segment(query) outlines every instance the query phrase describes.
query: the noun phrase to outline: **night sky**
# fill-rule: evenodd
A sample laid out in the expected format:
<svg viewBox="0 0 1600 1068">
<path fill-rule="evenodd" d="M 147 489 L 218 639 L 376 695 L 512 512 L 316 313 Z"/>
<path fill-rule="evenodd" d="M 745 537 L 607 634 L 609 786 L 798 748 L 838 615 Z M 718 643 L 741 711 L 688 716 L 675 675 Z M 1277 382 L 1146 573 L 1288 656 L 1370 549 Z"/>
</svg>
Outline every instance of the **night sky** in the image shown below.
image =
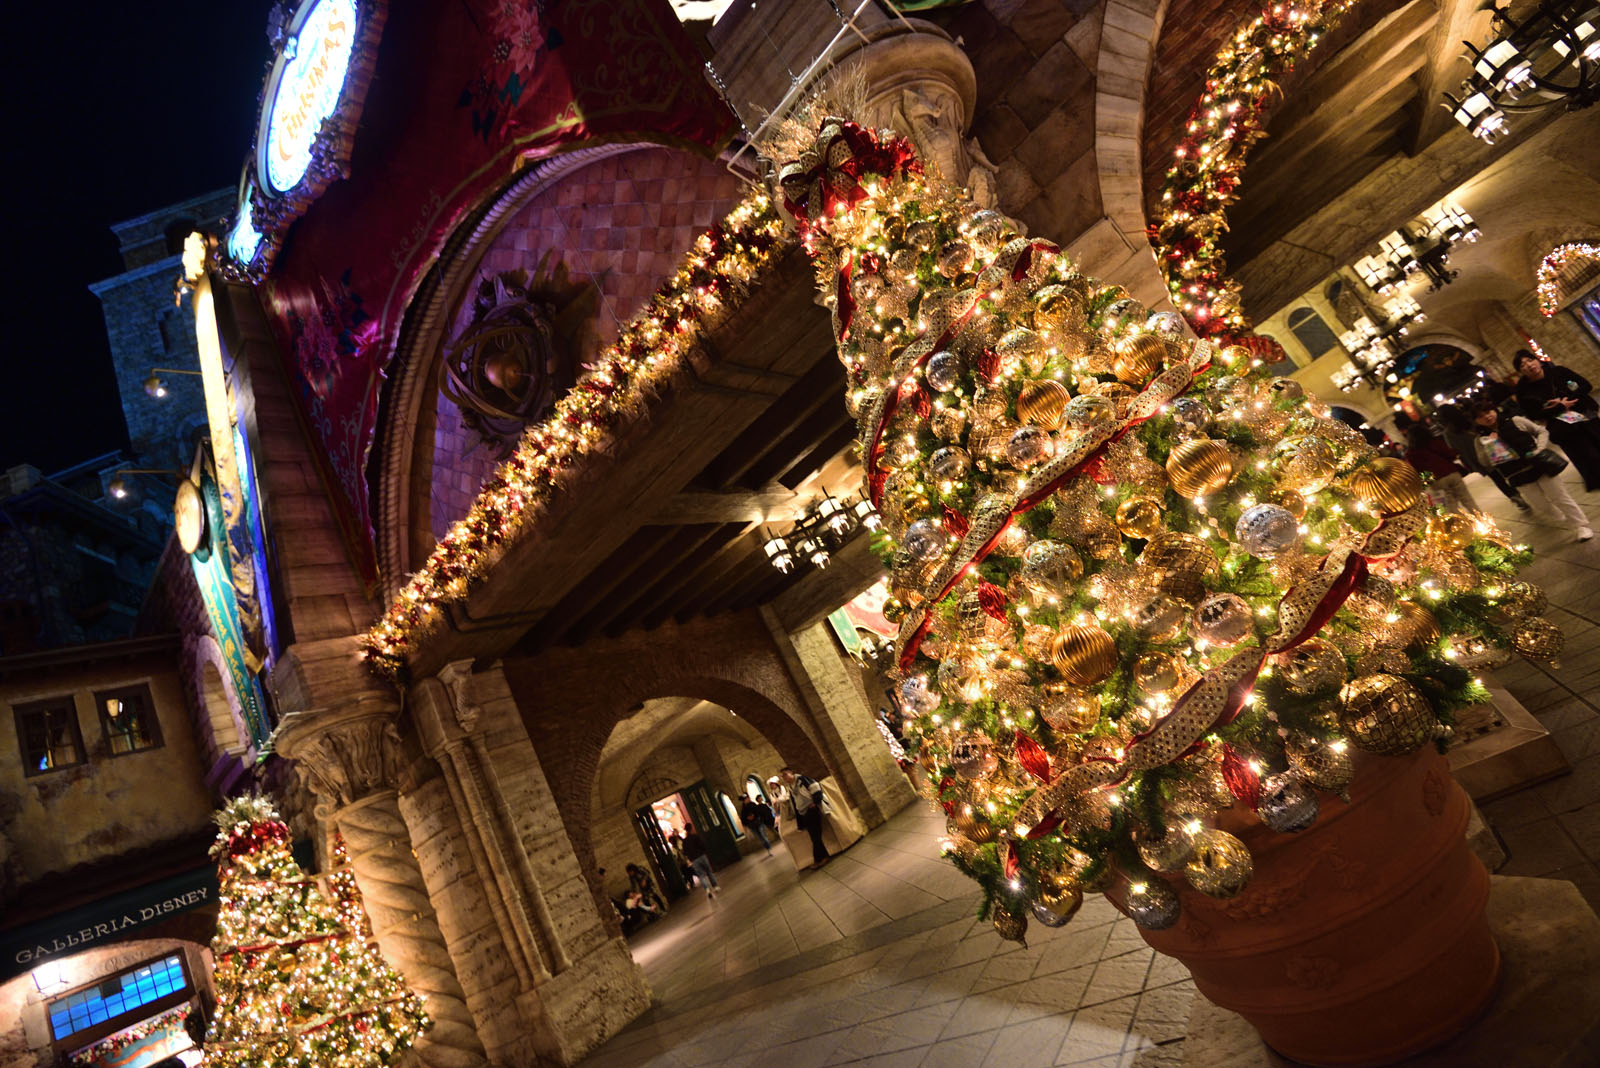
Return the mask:
<svg viewBox="0 0 1600 1068">
<path fill-rule="evenodd" d="M 26 461 L 48 472 L 127 445 L 99 303 L 86 285 L 120 272 L 122 263 L 108 225 L 211 190 L 235 185 L 251 140 L 268 51 L 264 29 L 271 0 L 167 0 L 146 4 L 95 0 L 87 5 L 47 0 L 13 7 L 4 43 L 5 159 L 4 229 L 5 373 L 0 390 L 0 471 Z"/>
</svg>

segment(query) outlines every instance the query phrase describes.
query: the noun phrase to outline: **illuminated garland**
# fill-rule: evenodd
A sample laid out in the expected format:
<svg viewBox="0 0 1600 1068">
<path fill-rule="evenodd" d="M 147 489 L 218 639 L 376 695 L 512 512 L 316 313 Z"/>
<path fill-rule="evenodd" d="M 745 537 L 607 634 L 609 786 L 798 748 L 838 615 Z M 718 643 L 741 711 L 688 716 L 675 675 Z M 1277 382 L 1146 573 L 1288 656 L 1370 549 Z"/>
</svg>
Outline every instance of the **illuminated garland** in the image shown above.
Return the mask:
<svg viewBox="0 0 1600 1068">
<path fill-rule="evenodd" d="M 160 1031 L 165 1030 L 176 1024 L 181 1026 L 187 1019 L 191 1010 L 191 1005 L 184 1003 L 72 1054 L 70 1058 L 70 1064 L 79 1068 L 105 1063 L 114 1055 Z"/>
<path fill-rule="evenodd" d="M 1600 263 L 1600 245 L 1581 241 L 1575 241 L 1556 246 L 1542 261 L 1537 272 L 1537 294 L 1541 312 L 1545 318 L 1553 317 L 1560 309 L 1560 282 L 1559 275 L 1576 261 L 1586 259 Z"/>
<path fill-rule="evenodd" d="M 513 455 L 483 484 L 470 511 L 441 538 L 423 568 L 412 575 L 380 621 L 363 638 L 364 653 L 373 669 L 391 678 L 401 677 L 407 653 L 420 637 L 439 624 L 443 605 L 463 600 L 497 556 L 516 537 L 568 468 L 605 447 L 615 426 L 626 413 L 638 411 L 661 385 L 682 369 L 703 332 L 712 327 L 757 274 L 788 247 L 782 223 L 767 194 L 753 191 L 718 224 L 699 238 L 678 271 L 542 422 L 528 428 Z"/>
<path fill-rule="evenodd" d="M 1166 174 L 1161 197 L 1161 217 L 1148 228 L 1159 266 L 1176 306 L 1199 335 L 1210 338 L 1243 337 L 1252 327 L 1243 313 L 1239 282 L 1229 277 L 1220 238 L 1227 229 L 1226 212 L 1236 199 L 1247 155 L 1263 133 L 1269 97 L 1278 88 L 1277 80 L 1313 49 L 1355 0 L 1309 0 L 1303 5 L 1272 5 L 1242 25 L 1219 51 L 1207 72 L 1205 90 L 1188 115 L 1185 135 L 1174 151 L 1175 161 Z"/>
</svg>

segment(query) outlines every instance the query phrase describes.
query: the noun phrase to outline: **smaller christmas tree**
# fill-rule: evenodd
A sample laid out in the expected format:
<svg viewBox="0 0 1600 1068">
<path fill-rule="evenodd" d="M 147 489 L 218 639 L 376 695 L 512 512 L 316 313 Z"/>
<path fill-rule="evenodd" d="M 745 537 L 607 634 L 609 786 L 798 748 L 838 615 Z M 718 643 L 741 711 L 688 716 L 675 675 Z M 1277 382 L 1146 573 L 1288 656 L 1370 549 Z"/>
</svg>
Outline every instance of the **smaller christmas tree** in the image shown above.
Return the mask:
<svg viewBox="0 0 1600 1068">
<path fill-rule="evenodd" d="M 372 1068 L 396 1063 L 430 1023 L 420 999 L 378 952 L 340 838 L 335 841 L 335 866 L 326 895 L 317 878 L 304 873 L 291 854 L 289 829 L 264 797 L 235 798 L 216 816 L 221 830 L 211 852 L 218 862 L 222 906 L 213 948 L 218 1007 L 205 1041 L 206 1068 L 254 1068 L 316 1065 L 320 1068 Z"/>
</svg>

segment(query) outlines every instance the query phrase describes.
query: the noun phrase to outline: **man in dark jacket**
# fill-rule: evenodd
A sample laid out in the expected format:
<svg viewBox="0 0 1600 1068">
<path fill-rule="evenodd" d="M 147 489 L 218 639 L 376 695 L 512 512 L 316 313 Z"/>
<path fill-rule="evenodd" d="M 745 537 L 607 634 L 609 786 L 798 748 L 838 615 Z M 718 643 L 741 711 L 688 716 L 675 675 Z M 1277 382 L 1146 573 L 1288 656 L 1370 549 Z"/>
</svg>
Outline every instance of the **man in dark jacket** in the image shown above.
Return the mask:
<svg viewBox="0 0 1600 1068">
<path fill-rule="evenodd" d="M 771 856 L 771 843 L 767 828 L 767 821 L 771 818 L 770 809 L 747 796 L 741 808 L 740 816 L 742 824 L 750 831 L 756 834 L 765 848 L 767 855 Z"/>
<path fill-rule="evenodd" d="M 719 888 L 709 857 L 706 845 L 696 829 L 692 824 L 686 826 L 686 832 L 682 842 L 682 848 L 696 875 L 707 888 L 707 900 L 713 900 Z"/>
</svg>

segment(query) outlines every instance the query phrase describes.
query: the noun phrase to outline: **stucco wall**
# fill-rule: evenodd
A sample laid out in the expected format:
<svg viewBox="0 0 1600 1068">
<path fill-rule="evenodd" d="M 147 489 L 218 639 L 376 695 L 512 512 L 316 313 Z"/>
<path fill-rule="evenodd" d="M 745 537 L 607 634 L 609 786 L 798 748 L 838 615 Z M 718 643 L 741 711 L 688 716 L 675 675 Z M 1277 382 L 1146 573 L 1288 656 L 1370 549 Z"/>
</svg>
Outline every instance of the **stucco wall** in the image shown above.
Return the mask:
<svg viewBox="0 0 1600 1068">
<path fill-rule="evenodd" d="M 183 836 L 207 828 L 213 810 L 179 677 L 173 667 L 147 663 L 131 666 L 91 666 L 67 676 L 0 681 L 0 804 L 12 855 L 14 885 L 23 885 L 43 875 Z M 81 765 L 27 777 L 21 764 L 15 705 L 72 694 L 87 761 Z M 93 699 L 96 690 L 148 683 L 163 742 L 160 747 L 113 757 Z"/>
</svg>

